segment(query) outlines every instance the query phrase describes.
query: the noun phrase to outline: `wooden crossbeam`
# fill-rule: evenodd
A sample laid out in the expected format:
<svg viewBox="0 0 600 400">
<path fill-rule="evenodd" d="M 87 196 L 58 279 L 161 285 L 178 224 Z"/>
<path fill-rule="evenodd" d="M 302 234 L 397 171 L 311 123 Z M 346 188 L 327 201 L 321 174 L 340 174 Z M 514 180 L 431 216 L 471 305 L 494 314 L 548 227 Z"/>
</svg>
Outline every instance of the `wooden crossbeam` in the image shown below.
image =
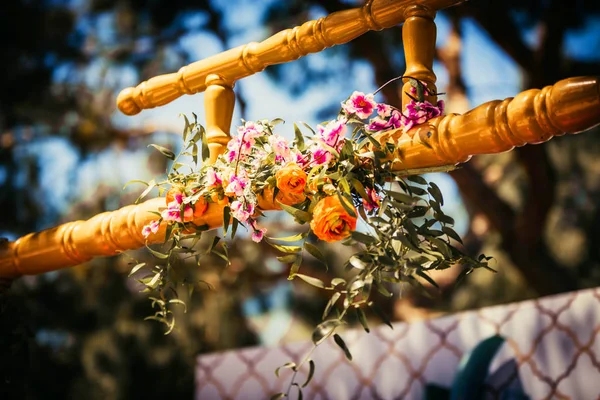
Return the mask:
<svg viewBox="0 0 600 400">
<path fill-rule="evenodd" d="M 463 115 L 452 114 L 433 119 L 405 134 L 398 130 L 381 134 L 376 138 L 382 143 L 393 141 L 399 148 L 393 160 L 393 168 L 397 170 L 450 165 L 467 161 L 474 154 L 506 152 L 516 146 L 541 143 L 566 132 L 577 133 L 600 123 L 600 79 L 591 77 L 569 78 L 541 90 L 531 89 L 503 101 L 492 101 L 479 106 Z M 76 265 L 97 256 L 107 256 L 143 246 L 142 227 L 157 217 L 150 212 L 165 206 L 164 198 L 156 198 L 139 205 L 125 207 L 119 210 L 100 214 L 86 221 L 75 221 L 41 232 L 27 235 L 0 248 L 0 277 L 13 278 L 22 275 L 38 274 Z M 216 228 L 222 225 L 223 207 L 211 202 L 206 213 L 193 223 Z M 273 210 L 277 208 L 272 202 L 272 196 L 267 196 L 258 203 L 262 210 Z M 158 243 L 164 240 L 166 226 L 162 226 L 158 233 L 149 237 L 148 243 Z"/>
<path fill-rule="evenodd" d="M 215 55 L 183 67 L 178 72 L 154 77 L 133 88 L 123 89 L 117 99 L 118 108 L 126 115 L 134 115 L 143 110 L 165 105 L 185 94 L 193 94 L 202 92 L 207 88 L 206 79 L 211 74 L 219 76 L 231 85 L 240 79 L 264 70 L 267 66 L 292 61 L 311 53 L 322 51 L 323 49 L 348 42 L 369 31 L 377 31 L 395 26 L 404 22 L 415 7 L 434 11 L 459 4 L 465 0 L 368 0 L 363 7 L 336 12 L 317 20 L 312 20 L 291 29 L 284 30 L 259 43 L 252 42 Z"/>
</svg>

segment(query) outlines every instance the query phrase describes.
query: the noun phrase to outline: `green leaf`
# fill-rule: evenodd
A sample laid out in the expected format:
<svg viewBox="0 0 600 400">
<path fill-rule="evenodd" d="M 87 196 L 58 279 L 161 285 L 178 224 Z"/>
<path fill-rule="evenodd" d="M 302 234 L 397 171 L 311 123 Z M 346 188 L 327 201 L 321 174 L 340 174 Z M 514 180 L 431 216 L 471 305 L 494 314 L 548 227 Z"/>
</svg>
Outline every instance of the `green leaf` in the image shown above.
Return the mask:
<svg viewBox="0 0 600 400">
<path fill-rule="evenodd" d="M 349 184 L 346 178 L 345 177 L 341 177 L 338 181 L 338 184 L 342 189 L 345 194 L 349 194 L 351 193 Z"/>
<path fill-rule="evenodd" d="M 351 198 L 349 199 L 343 194 L 338 191 L 337 195 L 343 207 L 350 216 L 357 219 L 357 215 L 353 205 L 352 202 Z"/>
<path fill-rule="evenodd" d="M 427 185 L 427 182 L 422 176 L 418 175 L 410 175 L 412 176 L 407 176 L 406 178 L 411 181 L 421 185 Z"/>
<path fill-rule="evenodd" d="M 393 326 L 390 321 L 388 317 L 375 303 L 371 302 L 367 304 L 382 320 L 382 321 L 392 329 L 393 329 Z"/>
<path fill-rule="evenodd" d="M 303 239 L 307 236 L 308 232 L 305 232 L 294 235 L 280 238 L 271 237 L 267 237 L 267 239 L 273 241 L 273 240 L 278 241 L 289 242 L 293 242 L 298 241 Z"/>
<path fill-rule="evenodd" d="M 431 284 L 433 286 L 438 289 L 439 289 L 439 286 L 428 274 L 421 270 L 417 270 L 416 273 L 419 277 L 421 277 Z"/>
<path fill-rule="evenodd" d="M 276 118 L 272 120 L 271 120 L 269 124 L 272 126 L 275 126 L 279 124 L 286 123 L 284 122 L 286 121 L 281 118 Z"/>
<path fill-rule="evenodd" d="M 322 253 L 319 248 L 310 243 L 306 242 L 304 244 L 304 249 L 310 254 L 318 260 L 324 264 L 327 265 L 327 261 L 325 257 Z"/>
<path fill-rule="evenodd" d="M 298 121 L 302 124 L 308 129 L 310 130 L 313 136 L 317 135 L 316 134 L 316 133 L 312 127 L 306 123 L 302 121 Z"/>
<path fill-rule="evenodd" d="M 201 126 L 200 129 L 201 141 L 202 145 L 201 147 L 202 157 L 202 161 L 205 163 L 209 160 L 210 156 L 210 151 L 209 151 L 205 128 Z"/>
<path fill-rule="evenodd" d="M 352 361 L 352 356 L 349 350 L 344 341 L 338 334 L 334 334 L 334 340 L 337 345 L 342 349 L 346 357 L 349 361 Z"/>
<path fill-rule="evenodd" d="M 444 214 L 440 213 L 435 213 L 434 216 L 434 218 L 441 222 L 449 224 L 454 225 L 455 222 L 453 218 Z"/>
<path fill-rule="evenodd" d="M 419 187 L 410 185 L 409 184 L 408 189 L 411 193 L 411 194 L 415 194 L 421 196 L 425 195 L 427 192 L 423 189 Z"/>
<path fill-rule="evenodd" d="M 442 207 L 444 203 L 442 194 L 438 186 L 433 182 L 429 182 L 429 186 L 428 191 L 433 197 L 436 201 L 438 201 Z"/>
<path fill-rule="evenodd" d="M 180 113 L 179 116 L 184 118 L 185 124 L 183 131 L 183 139 L 184 143 L 186 142 L 188 134 L 190 130 L 190 124 L 188 119 L 186 115 L 182 113 Z"/>
<path fill-rule="evenodd" d="M 154 179 L 149 182 L 148 181 L 148 186 L 140 195 L 135 201 L 135 202 L 133 203 L 138 204 L 140 200 L 144 198 L 156 185 L 156 183 Z"/>
<path fill-rule="evenodd" d="M 463 243 L 461 238 L 455 230 L 447 226 L 443 226 L 442 229 L 442 231 L 448 235 L 451 238 L 462 244 Z"/>
<path fill-rule="evenodd" d="M 174 160 L 175 158 L 175 154 L 170 150 L 166 148 L 159 145 L 153 144 L 151 144 L 147 146 L 149 147 L 153 147 L 160 152 L 165 156 L 171 160 Z"/>
<path fill-rule="evenodd" d="M 184 313 L 187 313 L 187 307 L 186 303 L 179 299 L 172 299 L 167 303 L 172 304 L 178 304 L 184 307 Z"/>
<path fill-rule="evenodd" d="M 296 255 L 295 253 L 295 258 L 290 268 L 289 276 L 288 279 L 291 280 L 297 273 L 298 272 L 303 260 L 302 254 L 301 253 L 297 253 Z"/>
<path fill-rule="evenodd" d="M 420 252 L 418 248 L 410 241 L 406 235 L 399 233 L 393 237 L 393 238 L 398 240 L 406 247 L 414 251 Z"/>
<path fill-rule="evenodd" d="M 283 256 L 279 256 L 278 255 L 277 260 L 283 263 L 291 263 L 295 261 L 297 257 L 296 254 L 288 254 L 290 255 Z"/>
<path fill-rule="evenodd" d="M 303 135 L 296 123 L 294 123 L 294 130 L 295 136 L 296 146 L 299 151 L 304 151 L 306 147 Z"/>
<path fill-rule="evenodd" d="M 322 280 L 309 276 L 302 274 L 297 274 L 297 273 L 292 276 L 294 277 L 298 277 L 307 283 L 315 287 L 321 288 L 325 288 L 325 285 Z"/>
<path fill-rule="evenodd" d="M 297 253 L 301 251 L 303 249 L 299 246 L 280 245 L 268 242 L 272 247 L 284 253 Z"/>
<path fill-rule="evenodd" d="M 359 321 L 363 327 L 363 328 L 368 334 L 370 331 L 368 324 L 365 313 L 364 312 L 361 308 L 355 308 Z"/>
<path fill-rule="evenodd" d="M 328 302 L 324 310 L 322 317 L 323 321 L 328 316 L 332 308 L 341 296 L 341 292 L 335 292 L 331 297 Z"/>
<path fill-rule="evenodd" d="M 330 283 L 331 285 L 331 286 L 335 287 L 341 284 L 345 284 L 346 282 L 346 280 L 342 278 L 333 278 Z"/>
<path fill-rule="evenodd" d="M 416 201 L 415 200 L 412 196 L 406 194 L 393 191 L 389 190 L 384 190 L 384 193 L 387 195 L 400 202 L 408 204 L 412 204 Z"/>
<path fill-rule="evenodd" d="M 321 343 L 334 332 L 336 328 L 342 324 L 342 320 L 334 319 L 332 320 L 328 320 L 323 322 L 318 325 L 313 332 L 312 336 L 312 340 L 315 345 L 319 345 Z"/>
<path fill-rule="evenodd" d="M 275 373 L 276 377 L 279 377 L 279 373 L 281 369 L 291 369 L 295 371 L 297 366 L 296 363 L 292 362 L 288 362 L 280 366 L 275 369 Z"/>
<path fill-rule="evenodd" d="M 198 146 L 195 142 L 192 146 L 192 154 L 191 152 L 193 162 L 196 166 L 198 163 Z"/>
<path fill-rule="evenodd" d="M 152 249 L 146 245 L 146 247 L 150 252 L 151 254 L 160 259 L 167 259 L 169 256 L 169 254 L 164 254 L 159 252 Z"/>
<path fill-rule="evenodd" d="M 140 263 L 133 267 L 128 276 L 130 277 L 146 265 L 146 263 Z"/>
<path fill-rule="evenodd" d="M 223 210 L 223 225 L 224 237 L 226 235 L 231 218 L 230 212 L 230 208 L 229 206 L 225 206 Z"/>
<path fill-rule="evenodd" d="M 375 281 L 375 285 L 379 293 L 380 293 L 384 296 L 389 298 L 393 296 L 393 294 L 387 290 L 387 288 L 380 282 L 376 280 Z"/>
<path fill-rule="evenodd" d="M 312 379 L 314 375 L 315 369 L 315 364 L 313 360 L 311 358 L 309 361 L 309 369 L 306 381 L 305 382 L 302 386 L 302 387 L 306 387 L 310 382 Z"/>
<path fill-rule="evenodd" d="M 232 241 L 235 237 L 235 233 L 236 234 L 239 223 L 239 221 L 233 217 L 231 225 L 232 226 L 231 233 L 231 237 Z"/>
<path fill-rule="evenodd" d="M 352 178 L 352 184 L 357 193 L 364 199 L 368 201 L 370 201 L 370 199 L 363 185 L 358 179 L 354 178 L 353 180 Z"/>
<path fill-rule="evenodd" d="M 354 255 L 350 257 L 348 261 L 350 265 L 359 270 L 363 270 L 369 266 L 371 264 L 368 262 L 363 260 L 359 257 L 356 255 Z"/>
<path fill-rule="evenodd" d="M 152 279 L 147 283 L 146 284 L 147 287 L 155 288 L 159 282 L 161 275 L 160 273 L 156 273 Z"/>
<path fill-rule="evenodd" d="M 275 394 L 270 397 L 270 400 L 278 400 L 283 398 L 286 397 L 286 394 L 281 392 Z"/>
<path fill-rule="evenodd" d="M 358 231 L 352 231 L 351 234 L 352 239 L 356 240 L 357 241 L 366 245 L 374 244 L 378 242 L 378 239 L 370 235 L 365 234 Z"/>
<path fill-rule="evenodd" d="M 129 180 L 124 186 L 122 190 L 123 190 L 128 186 L 131 184 L 135 183 L 139 183 L 143 184 L 147 186 L 149 185 L 149 183 L 142 180 Z"/>
<path fill-rule="evenodd" d="M 284 204 L 280 202 L 276 202 L 281 206 L 282 209 L 290 214 L 296 218 L 299 222 L 304 223 L 311 220 L 311 214 L 307 212 L 288 205 Z"/>
</svg>

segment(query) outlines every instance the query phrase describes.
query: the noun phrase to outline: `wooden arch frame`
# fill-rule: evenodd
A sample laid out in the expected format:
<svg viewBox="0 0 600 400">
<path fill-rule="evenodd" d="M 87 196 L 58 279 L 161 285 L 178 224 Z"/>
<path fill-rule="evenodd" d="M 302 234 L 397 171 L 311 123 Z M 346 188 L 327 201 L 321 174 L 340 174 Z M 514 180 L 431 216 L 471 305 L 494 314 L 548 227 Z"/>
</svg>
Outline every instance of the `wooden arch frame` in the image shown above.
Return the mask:
<svg viewBox="0 0 600 400">
<path fill-rule="evenodd" d="M 432 69 L 436 31 L 434 19 L 437 10 L 458 4 L 462 0 L 368 0 L 363 7 L 334 13 L 315 21 L 309 21 L 298 27 L 280 32 L 260 43 L 252 43 L 232 49 L 184 67 L 176 73 L 155 77 L 135 87 L 123 90 L 117 99 L 119 110 L 131 116 L 144 109 L 164 105 L 182 95 L 205 91 L 206 127 L 212 163 L 224 149 L 229 139 L 229 131 L 234 104 L 233 87 L 237 80 L 263 70 L 269 65 L 287 62 L 334 45 L 345 43 L 368 31 L 390 28 L 402 23 L 407 70 L 405 74 L 423 80 L 434 88 L 436 79 Z M 472 155 L 504 152 L 518 146 L 541 143 L 567 132 L 577 133 L 600 123 L 600 81 L 594 77 L 581 77 L 564 80 L 540 90 L 534 89 L 523 92 L 513 98 L 485 103 L 462 115 L 453 114 L 435 118 L 403 135 L 401 130 L 382 133 L 376 137 L 381 142 L 394 141 L 403 156 L 392 161 L 395 169 L 423 168 L 457 164 L 468 161 Z M 97 256 L 108 256 L 146 244 L 141 228 L 155 218 L 150 212 L 164 206 L 164 199 L 158 198 L 97 215 L 86 221 L 74 221 L 37 233 L 26 235 L 13 242 L 4 243 L 0 249 L 0 279 L 11 279 L 24 275 L 38 274 L 73 266 Z M 222 222 L 222 206 L 211 204 L 207 212 L 194 223 L 219 227 Z M 164 224 L 158 233 L 149 237 L 148 243 L 163 242 L 165 233 Z M 263 198 L 260 205 L 263 210 L 277 209 L 272 201 Z"/>
</svg>

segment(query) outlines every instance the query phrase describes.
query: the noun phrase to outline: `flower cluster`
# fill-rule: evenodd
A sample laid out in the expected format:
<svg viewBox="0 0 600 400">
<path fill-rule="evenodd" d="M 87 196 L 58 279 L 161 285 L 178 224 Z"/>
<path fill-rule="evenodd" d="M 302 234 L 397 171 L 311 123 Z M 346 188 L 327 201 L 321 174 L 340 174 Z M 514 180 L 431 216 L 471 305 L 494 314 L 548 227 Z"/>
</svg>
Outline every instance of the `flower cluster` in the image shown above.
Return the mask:
<svg viewBox="0 0 600 400">
<path fill-rule="evenodd" d="M 289 279 L 299 278 L 310 284 L 334 292 L 324 312 L 324 322 L 314 331 L 313 340 L 316 346 L 328 336 L 334 335 L 336 343 L 348 354 L 342 339 L 334 332 L 350 308 L 356 311 L 367 330 L 363 308 L 372 306 L 371 290 L 375 289 L 385 296 L 391 296 L 384 285 L 390 282 L 407 282 L 419 286 L 421 280 L 433 282 L 426 271 L 449 268 L 456 264 L 464 265 L 464 276 L 479 267 L 487 268 L 487 257 L 472 259 L 452 245 L 461 239 L 452 228 L 453 220 L 442 211 L 443 198 L 438 187 L 410 171 L 393 169 L 391 160 L 399 155 L 394 142 L 381 143 L 376 134 L 393 129 L 406 131 L 442 114 L 444 106 L 442 100 L 433 105 L 425 97 L 435 95 L 421 82 L 407 76 L 413 88 L 409 96 L 412 100 L 401 110 L 387 104 L 375 102 L 375 95 L 355 92 L 343 103 L 336 119 L 320 124 L 315 130 L 305 125 L 313 134 L 307 135 L 294 123 L 295 138 L 291 141 L 274 132 L 281 120 L 244 121 L 226 147 L 226 151 L 210 164 L 204 128 L 196 122 L 192 123 L 186 118 L 183 155 L 192 158 L 194 165 L 185 165 L 169 150 L 156 145 L 154 147 L 174 161 L 166 182 L 150 183 L 141 198 L 155 186 L 169 185 L 164 207 L 154 213 L 159 217 L 143 227 L 141 234 L 154 242 L 164 233 L 167 253 L 149 250 L 162 261 L 151 268 L 152 273 L 139 280 L 150 290 L 159 290 L 160 298 L 152 298 L 159 309 L 151 319 L 166 323 L 171 331 L 174 324 L 168 304 L 182 304 L 178 298 L 169 298 L 169 288 L 175 293 L 175 286 L 170 269 L 182 252 L 195 257 L 200 266 L 200 256 L 213 253 L 228 261 L 227 246 L 215 237 L 207 250 L 194 250 L 204 230 L 214 227 L 214 215 L 222 212 L 224 234 L 236 235 L 238 226 L 246 227 L 255 243 L 265 239 L 266 229 L 257 221 L 265 209 L 283 209 L 308 228 L 300 234 L 285 238 L 266 237 L 267 242 L 286 255 L 277 259 L 290 264 Z M 349 279 L 336 278 L 328 284 L 316 278 L 298 273 L 305 252 L 326 263 L 321 251 L 312 242 L 315 238 L 327 242 L 339 242 L 353 247 L 356 251 L 345 263 L 346 270 L 355 272 Z M 340 297 L 343 303 L 337 317 L 326 319 Z M 359 218 L 366 230 L 356 231 Z M 133 268 L 132 273 L 145 266 L 140 263 Z M 203 165 L 199 168 L 198 153 L 202 155 Z M 181 241 L 193 239 L 191 247 Z M 187 166 L 191 172 L 180 172 Z"/>
<path fill-rule="evenodd" d="M 325 173 L 343 158 L 342 154 L 346 142 L 350 144 L 348 153 L 353 154 L 353 145 L 346 137 L 349 125 L 362 124 L 362 131 L 371 133 L 400 128 L 406 131 L 414 126 L 441 115 L 444 103 L 440 100 L 435 106 L 423 99 L 415 99 L 406 105 L 404 113 L 390 105 L 376 102 L 373 95 L 356 91 L 342 104 L 338 118 L 318 126 L 315 135 L 307 141 L 297 137 L 294 147 L 283 137 L 273 132 L 275 126 L 267 121 L 246 121 L 237 130 L 237 135 L 227 143 L 227 150 L 214 165 L 204 167 L 195 179 L 175 182 L 167 198 L 167 208 L 161 212 L 161 219 L 152 222 L 143 228 L 142 234 L 147 237 L 157 232 L 160 221 L 184 225 L 202 217 L 209 202 L 217 203 L 228 208 L 230 215 L 239 223 L 244 224 L 251 229 L 253 241 L 260 242 L 267 230 L 259 227 L 256 219 L 260 197 L 274 196 L 275 202 L 292 207 L 302 203 L 314 215 L 310 225 L 313 232 L 319 239 L 330 242 L 340 240 L 350 236 L 356 225 L 356 211 L 351 192 L 346 190 L 347 199 L 340 195 L 340 185 L 330 179 Z M 367 212 L 372 212 L 378 208 L 380 201 L 376 182 L 372 180 L 360 184 L 365 189 L 359 204 Z"/>
</svg>

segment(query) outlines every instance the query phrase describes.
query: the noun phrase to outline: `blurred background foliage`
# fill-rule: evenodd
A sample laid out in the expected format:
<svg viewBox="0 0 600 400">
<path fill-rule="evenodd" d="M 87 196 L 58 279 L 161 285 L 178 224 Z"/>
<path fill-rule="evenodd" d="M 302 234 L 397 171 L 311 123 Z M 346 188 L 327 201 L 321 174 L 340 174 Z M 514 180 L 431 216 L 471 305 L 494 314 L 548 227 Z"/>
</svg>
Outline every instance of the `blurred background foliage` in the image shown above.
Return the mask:
<svg viewBox="0 0 600 400">
<path fill-rule="evenodd" d="M 9 239 L 70 220 L 84 218 L 131 203 L 137 195 L 136 189 L 121 191 L 125 181 L 162 174 L 167 166 L 162 158 L 145 147 L 152 142 L 177 149 L 180 144 L 177 126 L 177 108 L 149 118 L 125 118 L 115 111 L 115 97 L 119 90 L 161 73 L 171 72 L 194 60 L 333 12 L 361 5 L 360 1 L 341 0 L 237 1 L 213 0 L 12 0 L 4 3 L 0 16 L 0 46 L 3 62 L 0 84 L 0 235 Z M 270 246 L 253 244 L 243 237 L 231 244 L 232 265 L 225 269 L 217 260 L 205 263 L 197 275 L 208 283 L 193 294 L 187 314 L 179 316 L 178 327 L 169 337 L 162 334 L 163 326 L 142 319 L 151 313 L 149 302 L 127 275 L 131 266 L 127 257 L 97 259 L 76 268 L 18 280 L 0 295 L 0 398 L 192 398 L 195 359 L 197 354 L 244 346 L 307 339 L 327 299 L 310 286 L 286 281 L 286 267 L 277 262 Z M 475 273 L 460 287 L 453 286 L 454 270 L 437 275 L 442 288 L 429 298 L 406 289 L 384 308 L 394 320 L 413 320 L 433 315 L 595 286 L 600 283 L 600 227 L 600 139 L 591 132 L 583 135 L 557 138 L 545 145 L 525 147 L 506 154 L 477 157 L 462 168 L 441 177 L 448 202 L 455 205 L 447 212 L 457 218 L 468 252 L 494 255 L 498 274 Z M 595 75 L 600 71 L 600 3 L 589 0 L 513 0 L 509 1 L 475 0 L 438 13 L 439 34 L 435 69 L 450 112 L 463 112 L 486 100 L 513 95 L 520 90 L 547 85 L 568 76 Z M 401 29 L 366 34 L 348 44 L 281 66 L 270 67 L 260 78 L 250 78 L 237 84 L 237 118 L 295 117 L 299 109 L 308 110 L 301 116 L 314 123 L 332 117 L 351 90 L 370 91 L 404 71 Z M 303 267 L 324 279 L 339 270 L 349 249 L 335 245 L 323 249 L 332 264 L 328 272 L 314 260 Z M 269 230 L 280 236 L 295 228 L 284 215 L 270 217 Z M 398 87 L 389 85 L 379 100 L 399 105 Z M 201 108 L 201 96 L 196 96 L 192 109 Z M 283 115 L 260 115 L 275 108 Z M 148 258 L 144 252 L 131 252 L 136 258 Z"/>
</svg>

